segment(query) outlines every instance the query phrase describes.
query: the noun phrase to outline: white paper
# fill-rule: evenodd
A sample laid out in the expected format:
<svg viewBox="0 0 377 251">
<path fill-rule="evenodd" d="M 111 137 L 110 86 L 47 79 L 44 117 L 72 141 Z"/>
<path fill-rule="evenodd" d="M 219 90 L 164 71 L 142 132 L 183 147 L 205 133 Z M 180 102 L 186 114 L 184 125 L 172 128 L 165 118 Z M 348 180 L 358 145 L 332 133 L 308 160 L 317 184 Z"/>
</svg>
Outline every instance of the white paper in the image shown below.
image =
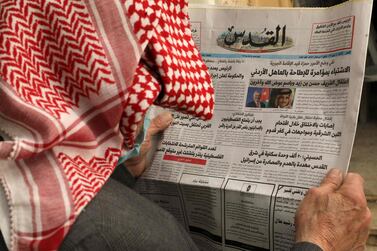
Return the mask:
<svg viewBox="0 0 377 251">
<path fill-rule="evenodd" d="M 364 74 L 372 0 L 354 1 L 331 8 L 303 9 L 274 8 L 230 9 L 211 6 L 190 8 L 190 17 L 192 33 L 212 76 L 215 88 L 216 101 L 214 119 L 205 122 L 188 115 L 175 113 L 173 125 L 160 138 L 151 166 L 138 184 L 138 190 L 172 212 L 187 229 L 202 250 L 289 250 L 294 241 L 294 215 L 297 207 L 309 188 L 317 185 L 330 169 L 336 167 L 347 171 L 355 133 Z M 257 108 L 253 100 L 257 98 L 259 92 L 261 105 Z"/>
</svg>

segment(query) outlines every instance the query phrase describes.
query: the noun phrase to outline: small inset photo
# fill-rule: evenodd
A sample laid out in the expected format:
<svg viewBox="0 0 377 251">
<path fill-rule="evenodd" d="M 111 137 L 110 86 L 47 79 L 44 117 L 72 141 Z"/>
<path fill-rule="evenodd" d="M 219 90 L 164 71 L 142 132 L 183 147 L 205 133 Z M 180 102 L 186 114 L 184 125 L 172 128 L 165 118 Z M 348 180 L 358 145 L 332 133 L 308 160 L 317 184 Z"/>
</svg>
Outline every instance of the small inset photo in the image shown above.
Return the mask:
<svg viewBox="0 0 377 251">
<path fill-rule="evenodd" d="M 293 107 L 294 100 L 295 94 L 295 89 L 293 88 L 275 88 L 271 90 L 269 105 L 267 105 L 271 108 L 282 108 L 289 109 Z"/>
<path fill-rule="evenodd" d="M 257 185 L 255 184 L 245 183 L 242 185 L 241 192 L 254 193 L 256 191 L 257 187 Z"/>
<path fill-rule="evenodd" d="M 263 88 L 251 87 L 251 85 L 248 89 L 248 91 L 246 101 L 246 107 L 257 108 L 267 108 L 268 106 L 270 94 L 270 88 Z"/>
</svg>

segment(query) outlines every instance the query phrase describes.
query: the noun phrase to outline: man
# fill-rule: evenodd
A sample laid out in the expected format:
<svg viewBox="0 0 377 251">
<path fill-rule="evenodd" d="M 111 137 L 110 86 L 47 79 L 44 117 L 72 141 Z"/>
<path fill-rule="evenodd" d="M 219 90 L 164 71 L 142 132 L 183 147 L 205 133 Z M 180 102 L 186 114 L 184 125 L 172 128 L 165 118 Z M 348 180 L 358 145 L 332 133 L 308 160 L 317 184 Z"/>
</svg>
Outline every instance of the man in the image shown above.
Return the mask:
<svg viewBox="0 0 377 251">
<path fill-rule="evenodd" d="M 277 95 L 275 99 L 275 108 L 291 108 L 292 106 L 292 90 L 287 88 L 285 88 L 279 90 Z"/>
<path fill-rule="evenodd" d="M 310 189 L 297 211 L 296 216 L 296 243 L 291 251 L 335 251 L 363 250 L 368 236 L 369 227 L 371 220 L 371 214 L 366 201 L 363 186 L 364 181 L 360 175 L 353 173 L 344 174 L 338 169 L 332 169 L 323 180 L 320 186 Z M 105 185 L 104 192 L 99 194 L 80 217 L 62 245 L 61 250 L 69 250 L 74 247 L 85 246 L 89 250 L 101 250 L 96 248 L 103 247 L 104 237 L 96 238 L 83 237 L 79 238 L 74 235 L 83 236 L 82 232 L 87 232 L 87 222 L 99 216 L 91 206 L 103 207 L 102 211 L 110 209 L 112 202 L 124 207 L 124 211 L 136 212 L 132 214 L 124 213 L 123 218 L 117 221 L 129 224 L 123 224 L 120 229 L 125 233 L 135 231 L 132 223 L 136 220 L 131 217 L 138 215 L 138 231 L 142 230 L 139 234 L 154 233 L 142 243 L 131 243 L 133 236 L 124 235 L 125 241 L 129 243 L 130 250 L 198 250 L 189 236 L 178 223 L 163 210 L 131 190 L 121 196 L 126 196 L 124 200 L 117 201 L 117 194 L 120 189 L 109 188 L 119 186 L 118 182 L 110 180 L 113 184 Z M 141 175 L 145 169 L 145 161 L 147 153 L 151 147 L 150 137 L 155 134 L 167 128 L 172 123 L 172 116 L 168 113 L 164 113 L 153 120 L 141 149 L 139 156 L 126 162 L 129 172 L 136 176 Z M 115 244 L 119 235 L 110 232 L 100 234 L 107 237 L 107 242 Z M 125 184 L 125 179 L 129 174 L 118 172 L 126 169 L 118 169 L 113 177 Z M 177 241 L 166 241 L 164 237 L 166 234 L 171 236 L 171 240 L 176 237 Z M 111 229 L 110 224 L 116 224 L 103 222 L 103 227 Z M 110 192 L 114 192 L 113 196 L 103 196 Z M 141 215 L 143 211 L 148 211 L 149 215 Z M 108 218 L 117 216 L 105 214 Z M 151 216 L 157 218 L 152 220 Z M 163 224 L 163 232 L 162 226 L 157 224 Z M 155 246 L 152 249 L 153 242 Z"/>
<path fill-rule="evenodd" d="M 247 102 L 247 107 L 264 108 L 265 108 L 265 104 L 261 102 L 261 94 L 257 89 L 255 92 L 254 90 L 253 97 L 253 101 L 252 101 L 248 103 Z"/>
<path fill-rule="evenodd" d="M 10 137 L 0 143 L 0 173 L 1 185 L 0 229 L 10 250 L 198 250 L 190 237 L 171 215 L 126 186 L 126 176 L 132 178 L 125 168 L 116 169 L 113 177 L 109 178 L 121 154 L 131 152 L 144 114 L 153 102 L 173 108 L 185 109 L 199 117 L 209 119 L 213 110 L 213 91 L 208 73 L 190 37 L 177 35 L 189 32 L 186 1 L 119 1 L 24 1 L 20 2 L 0 0 L 0 98 L 1 132 Z M 362 189 L 362 182 L 359 176 L 347 175 L 344 179 L 333 171 L 320 188 L 311 190 L 299 211 L 297 220 L 299 245 L 319 247 L 325 250 L 351 250 L 365 244 L 370 218 Z M 163 114 L 152 122 L 139 154 L 124 164 L 135 177 L 144 171 L 145 165 L 145 156 L 150 144 L 150 136 L 168 127 L 172 120 L 171 114 Z M 177 50 L 187 50 L 186 58 L 173 54 Z M 185 77 L 170 73 L 174 71 L 181 72 L 191 72 Z M 169 41 L 166 36 L 174 37 L 174 43 Z M 179 32 L 175 33 L 177 24 L 181 24 Z M 0 241 L 2 250 L 6 249 L 4 242 Z M 184 62 L 172 65 L 176 59 Z M 193 103 L 194 97 L 202 96 Z M 161 27 L 170 27 L 167 32 Z M 196 87 L 188 90 L 187 85 Z M 185 67 L 194 64 L 198 67 Z"/>
<path fill-rule="evenodd" d="M 310 189 L 296 213 L 296 243 L 296 247 L 303 245 L 307 242 L 314 243 L 322 249 L 308 249 L 312 250 L 364 250 L 366 242 L 368 238 L 369 228 L 371 221 L 371 213 L 367 205 L 363 189 L 363 185 L 364 181 L 360 175 L 353 173 L 348 173 L 345 177 L 339 169 L 332 169 L 323 180 L 320 187 Z"/>
<path fill-rule="evenodd" d="M 111 179 L 106 183 L 102 190 L 79 217 L 62 244 L 59 250 L 181 250 L 198 250 L 188 234 L 171 215 L 123 184 L 130 186 L 134 181 L 134 177 L 141 175 L 145 169 L 146 156 L 151 147 L 150 137 L 167 128 L 172 123 L 172 117 L 170 113 L 164 113 L 155 118 L 152 122 L 147 132 L 147 137 L 141 146 L 140 155 L 125 162 L 129 172 L 124 168 L 117 168 Z M 372 215 L 368 209 L 363 189 L 363 180 L 360 175 L 352 173 L 345 175 L 338 169 L 332 169 L 324 179 L 319 187 L 310 189 L 297 211 L 296 216 L 296 243 L 291 251 L 334 251 L 364 250 Z M 0 250 L 7 250 L 5 244 L 0 235 Z"/>
</svg>

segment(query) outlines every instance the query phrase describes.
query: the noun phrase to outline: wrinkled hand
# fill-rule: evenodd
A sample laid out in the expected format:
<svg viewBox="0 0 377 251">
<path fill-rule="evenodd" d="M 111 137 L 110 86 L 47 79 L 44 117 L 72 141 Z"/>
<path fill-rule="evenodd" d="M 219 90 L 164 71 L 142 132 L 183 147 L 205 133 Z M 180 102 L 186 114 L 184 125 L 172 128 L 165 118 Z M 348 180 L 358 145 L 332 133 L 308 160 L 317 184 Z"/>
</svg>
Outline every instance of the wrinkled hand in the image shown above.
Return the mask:
<svg viewBox="0 0 377 251">
<path fill-rule="evenodd" d="M 360 175 L 353 173 L 349 173 L 344 177 L 340 170 L 336 169 L 332 169 L 324 179 L 319 187 L 310 189 L 298 209 L 296 215 L 296 242 L 301 242 L 305 241 L 314 243 L 321 247 L 324 251 L 339 251 L 364 250 L 368 236 L 371 219 L 371 213 L 368 207 L 363 188 L 363 179 Z"/>
<path fill-rule="evenodd" d="M 147 131 L 147 134 L 143 143 L 142 143 L 139 156 L 132 158 L 128 160 L 124 163 L 127 168 L 134 177 L 140 176 L 144 171 L 146 167 L 147 155 L 148 151 L 152 148 L 151 141 L 151 137 L 164 130 L 170 125 L 173 119 L 171 113 L 166 112 L 158 115 L 151 122 L 150 126 Z"/>
</svg>

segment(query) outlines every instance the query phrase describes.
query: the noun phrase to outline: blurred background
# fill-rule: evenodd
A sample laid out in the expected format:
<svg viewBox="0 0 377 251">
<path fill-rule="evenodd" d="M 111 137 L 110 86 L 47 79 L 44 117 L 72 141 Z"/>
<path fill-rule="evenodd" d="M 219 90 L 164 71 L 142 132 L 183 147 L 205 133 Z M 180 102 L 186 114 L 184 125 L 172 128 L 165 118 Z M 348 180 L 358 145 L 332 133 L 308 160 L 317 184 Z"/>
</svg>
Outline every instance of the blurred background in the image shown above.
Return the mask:
<svg viewBox="0 0 377 251">
<path fill-rule="evenodd" d="M 365 178 L 365 191 L 369 206 L 372 212 L 373 218 L 372 226 L 368 242 L 367 251 L 377 251 L 377 159 L 377 38 L 375 26 L 377 29 L 377 8 L 375 5 L 373 10 L 369 41 L 366 68 L 366 72 L 364 81 L 362 97 L 360 106 L 359 119 L 349 171 L 359 173 Z M 297 7 L 328 7 L 348 1 L 346 0 L 189 0 L 189 3 L 216 5 L 241 6 Z"/>
</svg>

